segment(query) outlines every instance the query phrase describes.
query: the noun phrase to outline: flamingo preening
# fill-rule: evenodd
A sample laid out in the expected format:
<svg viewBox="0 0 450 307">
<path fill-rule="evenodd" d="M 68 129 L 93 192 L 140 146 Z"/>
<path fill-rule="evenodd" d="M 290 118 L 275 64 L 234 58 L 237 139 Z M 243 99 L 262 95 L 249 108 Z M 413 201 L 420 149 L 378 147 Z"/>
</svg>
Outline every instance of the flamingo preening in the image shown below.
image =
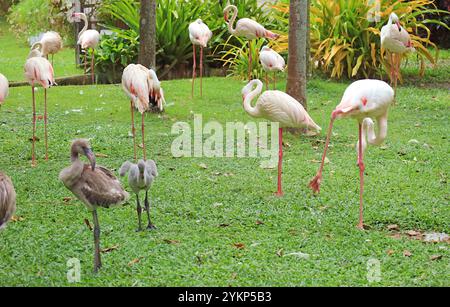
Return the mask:
<svg viewBox="0 0 450 307">
<path fill-rule="evenodd" d="M 359 140 L 357 145 L 358 155 L 358 162 L 360 178 L 360 207 L 358 228 L 364 229 L 363 218 L 363 206 L 364 174 L 365 166 L 363 162 L 363 154 L 367 145 L 366 135 L 370 144 L 375 145 L 379 145 L 383 142 L 387 135 L 387 130 L 388 108 L 394 101 L 394 89 L 383 81 L 366 79 L 357 81 L 351 84 L 346 90 L 340 103 L 332 113 L 324 151 L 320 167 L 317 174 L 309 185 L 317 194 L 320 190 L 320 185 L 322 181 L 322 173 L 332 131 L 334 121 L 339 118 L 352 118 L 358 120 L 359 130 Z M 372 118 L 376 119 L 378 124 L 378 135 L 375 134 L 374 125 Z"/>
<path fill-rule="evenodd" d="M 276 52 L 270 48 L 265 45 L 261 50 L 259 56 L 260 61 L 266 73 L 266 90 L 269 90 L 268 72 L 273 72 L 274 91 L 276 88 L 276 71 L 284 71 L 285 67 L 285 61 L 283 57 Z"/>
<path fill-rule="evenodd" d="M 6 223 L 11 219 L 14 214 L 16 210 L 16 193 L 12 182 L 10 178 L 6 175 L 0 171 L 0 231 L 6 227 Z"/>
<path fill-rule="evenodd" d="M 56 84 L 54 79 L 54 75 L 53 68 L 51 64 L 47 59 L 40 56 L 33 56 L 28 58 L 26 62 L 24 67 L 26 80 L 30 83 L 32 91 L 32 111 L 33 125 L 32 132 L 33 130 L 32 147 L 32 166 L 36 166 L 35 150 L 36 132 L 36 114 L 35 91 L 35 84 L 41 84 L 44 89 L 44 122 L 45 144 L 45 160 L 48 160 L 48 132 L 47 127 L 48 123 L 47 108 L 47 89 L 52 86 Z"/>
<path fill-rule="evenodd" d="M 308 128 L 319 132 L 321 129 L 313 120 L 299 102 L 289 95 L 280 91 L 266 91 L 261 94 L 263 87 L 263 83 L 257 79 L 249 82 L 242 90 L 243 102 L 244 110 L 251 116 L 257 118 L 264 118 L 270 121 L 279 123 L 279 150 L 278 173 L 278 188 L 276 194 L 278 197 L 283 195 L 281 178 L 282 174 L 282 163 L 283 153 L 282 144 L 283 128 L 289 127 L 296 128 Z M 258 96 L 260 95 L 255 106 L 251 106 L 251 101 Z"/>
<path fill-rule="evenodd" d="M 142 135 L 143 157 L 146 161 L 145 132 L 145 114 L 149 109 L 151 105 L 157 107 L 159 111 L 163 111 L 164 103 L 165 105 L 164 93 L 160 83 L 154 70 L 148 69 L 142 65 L 138 64 L 130 64 L 123 70 L 122 81 L 122 87 L 125 92 L 130 98 L 130 103 L 132 127 L 134 154 L 134 160 L 137 160 L 135 128 L 134 123 L 134 107 L 141 113 L 141 129 Z"/>
<path fill-rule="evenodd" d="M 196 45 L 200 47 L 200 96 L 202 96 L 202 88 L 203 66 L 203 49 L 207 47 L 208 41 L 212 38 L 212 33 L 208 27 L 201 19 L 197 19 L 196 21 L 192 22 L 189 26 L 189 36 L 191 41 L 193 45 L 193 63 L 192 86 L 192 92 L 191 96 L 193 97 L 194 93 L 194 86 L 196 75 Z"/>
<path fill-rule="evenodd" d="M 390 75 L 391 83 L 394 87 L 394 92 L 396 92 L 398 79 L 400 72 L 400 67 L 402 56 L 407 53 L 415 51 L 409 34 L 401 25 L 398 17 L 395 13 L 391 13 L 387 25 L 383 26 L 381 30 L 381 46 L 390 53 L 391 70 Z"/>
<path fill-rule="evenodd" d="M 238 8 L 233 5 L 228 5 L 224 10 L 224 20 L 228 23 L 228 27 L 230 34 L 248 39 L 249 49 L 248 81 L 252 80 L 252 50 L 251 41 L 258 38 L 277 39 L 279 35 L 270 31 L 266 29 L 260 24 L 252 19 L 246 18 L 239 19 L 236 24 L 236 28 L 233 28 L 234 23 L 238 15 Z M 228 15 L 230 10 L 234 12 L 230 21 Z"/>
<path fill-rule="evenodd" d="M 52 31 L 47 31 L 49 32 L 45 32 L 39 42 L 41 43 L 42 49 L 41 48 L 42 55 L 48 59 L 48 55 L 52 56 L 51 62 L 53 67 L 53 56 L 62 49 L 63 45 L 63 42 L 61 37 L 58 32 Z"/>
<path fill-rule="evenodd" d="M 88 29 L 88 21 L 86 15 L 83 13 L 73 13 L 72 17 L 77 17 L 81 19 L 84 23 L 83 29 L 79 32 L 77 44 L 82 46 L 81 47 L 84 51 L 84 70 L 85 76 L 87 70 L 86 63 L 87 49 L 91 49 L 92 56 L 91 59 L 91 71 L 92 85 L 95 81 L 94 64 L 95 55 L 94 50 L 97 46 L 100 40 L 100 34 L 97 30 L 93 29 Z"/>
<path fill-rule="evenodd" d="M 9 92 L 9 83 L 7 79 L 4 75 L 0 73 L 0 107 L 7 97 Z"/>
<path fill-rule="evenodd" d="M 71 166 L 63 169 L 59 174 L 59 178 L 68 189 L 81 201 L 85 204 L 88 210 L 92 212 L 94 225 L 94 244 L 95 248 L 94 257 L 94 272 L 98 272 L 102 265 L 100 254 L 100 227 L 97 214 L 97 207 L 108 208 L 121 205 L 129 200 L 129 195 L 122 187 L 120 182 L 111 171 L 101 166 L 96 166 L 96 159 L 88 141 L 83 139 L 76 139 L 71 146 Z M 90 163 L 86 164 L 81 161 L 79 155 L 85 155 L 88 159 Z"/>
<path fill-rule="evenodd" d="M 133 191 L 136 195 L 137 208 L 138 220 L 138 227 L 137 231 L 142 231 L 142 223 L 141 218 L 142 208 L 140 204 L 139 197 L 140 191 L 145 191 L 145 196 L 144 203 L 145 209 L 147 213 L 148 223 L 147 229 L 150 230 L 156 229 L 156 226 L 151 222 L 150 215 L 150 205 L 148 197 L 148 192 L 154 180 L 158 175 L 156 163 L 152 160 L 139 160 L 137 164 L 134 164 L 128 161 L 124 162 L 121 167 L 118 174 L 122 177 L 128 173 L 128 181 L 129 185 Z"/>
</svg>

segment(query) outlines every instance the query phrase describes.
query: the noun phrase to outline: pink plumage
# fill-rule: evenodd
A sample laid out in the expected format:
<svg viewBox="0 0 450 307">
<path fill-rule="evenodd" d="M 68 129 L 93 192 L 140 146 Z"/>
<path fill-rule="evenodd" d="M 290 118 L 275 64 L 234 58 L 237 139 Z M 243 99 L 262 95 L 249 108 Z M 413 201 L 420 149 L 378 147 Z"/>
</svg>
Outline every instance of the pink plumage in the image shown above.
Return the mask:
<svg viewBox="0 0 450 307">
<path fill-rule="evenodd" d="M 383 142 L 387 135 L 387 130 L 388 108 L 394 101 L 394 90 L 384 81 L 366 79 L 368 80 L 360 80 L 353 83 L 346 89 L 340 103 L 332 113 L 331 120 L 328 132 L 321 164 L 317 174 L 310 183 L 309 185 L 317 194 L 320 190 L 320 185 L 322 181 L 322 174 L 333 126 L 334 121 L 339 118 L 352 118 L 358 120 L 359 132 L 359 140 L 357 145 L 358 155 L 358 164 L 360 171 L 360 214 L 358 226 L 361 230 L 364 228 L 363 219 L 363 206 L 364 174 L 365 166 L 363 162 L 363 154 L 366 148 L 367 142 L 374 145 L 379 145 Z M 374 123 L 372 119 L 376 119 L 379 127 L 378 135 L 375 134 Z"/>
<path fill-rule="evenodd" d="M 45 57 L 51 54 L 51 55 L 55 54 L 61 50 L 63 46 L 62 38 L 61 37 L 57 32 L 53 31 L 49 31 L 44 33 L 40 41 L 42 45 L 42 55 Z"/>
<path fill-rule="evenodd" d="M 243 104 L 244 110 L 251 116 L 257 118 L 264 118 L 272 122 L 278 122 L 280 127 L 279 132 L 279 153 L 278 176 L 278 189 L 276 193 L 277 196 L 282 196 L 283 194 L 281 183 L 282 161 L 283 150 L 282 149 L 282 140 L 283 128 L 291 127 L 294 128 L 307 128 L 319 132 L 321 129 L 313 120 L 307 112 L 299 102 L 289 95 L 280 91 L 266 91 L 261 94 L 263 86 L 263 83 L 259 80 L 252 80 L 242 89 Z M 251 106 L 251 101 L 258 96 L 260 95 L 255 106 Z"/>
<path fill-rule="evenodd" d="M 46 59 L 42 57 L 31 57 L 26 61 L 24 69 L 25 71 L 25 76 L 26 80 L 31 84 L 29 85 L 34 85 L 37 83 L 41 84 L 46 89 L 51 86 L 56 84 L 54 78 L 53 68 L 50 62 Z"/>
</svg>

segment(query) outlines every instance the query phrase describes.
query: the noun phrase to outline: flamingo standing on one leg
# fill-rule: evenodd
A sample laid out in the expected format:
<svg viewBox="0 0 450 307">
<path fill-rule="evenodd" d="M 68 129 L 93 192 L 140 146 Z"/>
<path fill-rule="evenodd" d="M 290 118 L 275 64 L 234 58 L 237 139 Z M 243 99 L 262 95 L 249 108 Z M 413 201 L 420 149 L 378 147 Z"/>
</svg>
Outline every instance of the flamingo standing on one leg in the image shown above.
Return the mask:
<svg viewBox="0 0 450 307">
<path fill-rule="evenodd" d="M 84 203 L 89 211 L 92 212 L 94 225 L 94 245 L 95 249 L 94 256 L 94 271 L 96 274 L 102 266 L 100 252 L 100 226 L 98 221 L 97 208 L 109 208 L 121 205 L 129 200 L 129 194 L 124 190 L 119 181 L 110 170 L 101 166 L 96 166 L 96 159 L 88 141 L 83 139 L 78 139 L 73 142 L 71 148 L 71 166 L 65 168 L 59 173 L 59 178 L 63 183 L 78 199 Z M 80 159 L 80 155 L 85 155 L 90 163 L 85 165 Z"/>
<path fill-rule="evenodd" d="M 398 16 L 392 12 L 389 18 L 388 24 L 382 27 L 380 37 L 381 35 L 381 46 L 385 49 L 390 53 L 391 70 L 390 75 L 391 83 L 394 87 L 394 92 L 396 92 L 398 79 L 400 73 L 400 69 L 401 59 L 403 55 L 409 52 L 415 51 L 409 34 L 400 24 Z"/>
<path fill-rule="evenodd" d="M 56 84 L 54 79 L 54 75 L 53 68 L 50 62 L 46 59 L 42 57 L 37 56 L 29 58 L 26 62 L 24 68 L 25 72 L 25 77 L 30 84 L 32 89 L 32 99 L 33 121 L 32 155 L 32 166 L 36 166 L 35 152 L 36 130 L 36 116 L 35 93 L 35 83 L 41 84 L 44 89 L 44 118 L 45 140 L 45 160 L 48 160 L 48 137 L 47 126 L 48 122 L 47 111 L 47 89 L 52 86 Z"/>
<path fill-rule="evenodd" d="M 377 80 L 360 80 L 351 84 L 346 90 L 340 104 L 335 109 L 332 113 L 324 151 L 321 164 L 316 177 L 308 184 L 317 194 L 320 190 L 320 185 L 322 181 L 322 173 L 325 159 L 332 131 L 334 121 L 338 118 L 353 118 L 357 120 L 359 125 L 359 139 L 357 147 L 358 153 L 358 164 L 360 171 L 360 210 L 358 228 L 364 229 L 363 218 L 363 205 L 364 175 L 365 167 L 363 161 L 363 154 L 366 148 L 366 133 L 370 144 L 379 145 L 383 142 L 387 135 L 387 130 L 388 108 L 394 101 L 394 89 L 383 81 Z M 371 118 L 376 118 L 379 128 L 378 136 L 374 131 L 374 123 Z"/>
<path fill-rule="evenodd" d="M 266 90 L 269 90 L 268 72 L 273 72 L 274 80 L 273 79 L 274 85 L 274 91 L 276 88 L 276 71 L 284 71 L 285 67 L 285 61 L 283 57 L 276 52 L 270 48 L 265 45 L 261 50 L 259 55 L 260 61 L 266 73 Z"/>
<path fill-rule="evenodd" d="M 123 70 L 122 81 L 122 85 L 123 89 L 130 98 L 130 103 L 132 127 L 134 154 L 134 160 L 137 160 L 136 140 L 134 122 L 134 108 L 138 109 L 142 116 L 141 123 L 143 154 L 144 161 L 146 159 L 145 136 L 145 127 L 144 125 L 145 113 L 150 107 L 150 105 L 154 105 L 161 111 L 163 110 L 163 106 L 165 102 L 164 98 L 164 94 L 156 74 L 152 69 L 148 69 L 140 64 L 130 64 Z"/>
<path fill-rule="evenodd" d="M 234 23 L 238 15 L 238 8 L 233 5 L 228 5 L 224 10 L 224 19 L 228 24 L 228 28 L 231 35 L 238 36 L 242 36 L 248 40 L 249 48 L 249 59 L 248 76 L 249 82 L 252 78 L 252 52 L 251 41 L 257 38 L 278 39 L 279 35 L 270 31 L 266 29 L 259 23 L 251 19 L 247 18 L 243 18 L 237 21 L 235 29 L 233 27 Z M 228 14 L 231 9 L 233 12 L 233 16 L 229 22 Z"/>
<path fill-rule="evenodd" d="M 259 80 L 256 79 L 249 82 L 242 90 L 243 102 L 243 106 L 246 112 L 252 117 L 269 119 L 272 122 L 278 122 L 280 126 L 279 131 L 279 151 L 278 174 L 278 189 L 276 193 L 277 197 L 283 195 L 281 180 L 282 172 L 282 156 L 283 158 L 282 142 L 283 128 L 287 127 L 298 128 L 309 128 L 318 131 L 322 130 L 313 120 L 299 102 L 289 95 L 280 91 L 265 91 L 259 98 L 254 108 L 251 104 L 251 101 L 261 93 L 263 88 L 263 83 Z"/>
<path fill-rule="evenodd" d="M 189 26 L 189 36 L 191 41 L 193 45 L 193 64 L 192 87 L 192 92 L 191 96 L 193 97 L 194 93 L 194 85 L 196 74 L 196 45 L 200 46 L 200 95 L 202 98 L 202 88 L 203 66 L 203 48 L 206 48 L 208 41 L 212 38 L 212 33 L 208 27 L 201 19 L 197 19 L 196 21 L 192 22 Z"/>
<path fill-rule="evenodd" d="M 83 13 L 73 13 L 72 17 L 79 17 L 84 22 L 84 26 L 78 35 L 78 40 L 77 44 L 81 45 L 81 47 L 85 52 L 84 59 L 84 63 L 85 76 L 86 74 L 86 57 L 87 49 L 90 48 L 92 53 L 91 62 L 91 71 L 92 85 L 95 81 L 94 64 L 94 59 L 95 57 L 94 50 L 97 46 L 100 40 L 100 34 L 97 30 L 93 29 L 88 29 L 88 21 L 86 15 Z"/>
<path fill-rule="evenodd" d="M 58 53 L 63 47 L 63 42 L 61 37 L 58 32 L 53 31 L 49 31 L 44 33 L 40 41 L 42 45 L 42 56 L 46 57 L 48 60 L 48 57 L 49 53 L 52 57 L 51 62 L 53 67 L 53 60 L 54 54 Z"/>
<path fill-rule="evenodd" d="M 9 83 L 7 79 L 4 75 L 0 73 L 0 107 L 7 97 L 9 92 Z"/>
</svg>

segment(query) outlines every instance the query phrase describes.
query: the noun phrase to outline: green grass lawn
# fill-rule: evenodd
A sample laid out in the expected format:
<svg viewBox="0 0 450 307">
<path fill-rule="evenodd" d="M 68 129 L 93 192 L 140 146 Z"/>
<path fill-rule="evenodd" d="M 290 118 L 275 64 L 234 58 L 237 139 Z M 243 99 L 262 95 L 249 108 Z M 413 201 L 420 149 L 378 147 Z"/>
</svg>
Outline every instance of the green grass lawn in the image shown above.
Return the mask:
<svg viewBox="0 0 450 307">
<path fill-rule="evenodd" d="M 276 170 L 261 169 L 257 158 L 173 158 L 169 149 L 175 137 L 170 129 L 177 120 L 192 123 L 192 113 L 202 114 L 204 122 L 214 120 L 219 122 L 251 120 L 242 109 L 240 90 L 244 83 L 230 79 L 210 78 L 204 80 L 204 98 L 190 100 L 190 80 L 163 82 L 168 105 L 165 115 L 149 114 L 146 119 L 148 152 L 158 165 L 160 174 L 151 191 L 153 221 L 158 227 L 157 231 L 136 233 L 137 221 L 134 196 L 129 206 L 99 211 L 102 248 L 118 247 L 103 256 L 104 267 L 97 276 L 92 273 L 93 234 L 83 222 L 92 216 L 78 200 L 63 201 L 72 195 L 58 180 L 58 172 L 69 163 L 69 148 L 71 140 L 78 137 L 90 138 L 94 151 L 108 156 L 97 160 L 98 164 L 117 170 L 125 160 L 132 158 L 132 140 L 129 136 L 130 126 L 129 102 L 119 86 L 54 87 L 49 90 L 50 138 L 50 162 L 43 161 L 43 121 L 38 122 L 38 167 L 30 168 L 31 96 L 30 87 L 12 88 L 8 99 L 0 111 L 0 168 L 12 177 L 18 194 L 18 222 L 11 222 L 0 235 L 0 285 L 69 285 L 66 278 L 68 258 L 81 259 L 82 271 L 80 286 L 309 286 L 422 285 L 445 286 L 450 285 L 448 243 L 428 243 L 406 237 L 394 238 L 386 226 L 397 223 L 401 233 L 411 230 L 450 233 L 449 191 L 448 187 L 449 161 L 448 125 L 449 92 L 443 89 L 399 87 L 397 105 L 390 110 L 388 138 L 384 147 L 369 147 L 366 156 L 366 222 L 372 229 L 365 231 L 357 230 L 359 181 L 354 145 L 357 137 L 357 123 L 350 120 L 337 121 L 320 196 L 314 196 L 306 186 L 316 172 L 323 147 L 324 133 L 316 137 L 286 136 L 284 172 L 285 198 L 271 196 L 276 188 Z M 316 122 L 326 130 L 331 112 L 347 85 L 314 80 L 308 84 L 309 110 Z M 367 279 L 367 260 L 377 258 L 381 264 L 381 281 L 370 284 Z M 39 114 L 43 109 L 41 88 L 37 93 Z M 296 252 L 310 254 L 309 260 L 288 254 Z M 430 260 L 433 255 L 443 256 L 440 260 Z M 233 244 L 243 244 L 240 250 Z M 413 254 L 405 258 L 404 251 Z M 419 143 L 408 143 L 415 138 Z"/>
<path fill-rule="evenodd" d="M 13 34 L 4 18 L 0 17 L 0 73 L 4 74 L 10 82 L 21 81 L 25 81 L 23 68 L 30 50 L 29 46 L 25 40 L 16 38 Z M 76 67 L 75 60 L 74 49 L 69 47 L 64 47 L 63 50 L 54 56 L 54 69 L 56 77 L 61 77 L 74 75 L 82 73 L 84 72 Z"/>
</svg>

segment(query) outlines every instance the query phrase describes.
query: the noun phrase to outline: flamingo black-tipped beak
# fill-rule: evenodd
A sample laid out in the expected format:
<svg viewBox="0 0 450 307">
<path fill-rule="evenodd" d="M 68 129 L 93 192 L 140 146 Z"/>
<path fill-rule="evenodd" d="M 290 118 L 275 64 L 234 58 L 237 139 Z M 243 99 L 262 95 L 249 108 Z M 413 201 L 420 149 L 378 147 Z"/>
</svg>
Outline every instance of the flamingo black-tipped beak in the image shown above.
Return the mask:
<svg viewBox="0 0 450 307">
<path fill-rule="evenodd" d="M 401 30 L 401 26 L 400 22 L 397 21 L 396 24 L 399 30 L 400 32 Z"/>
<path fill-rule="evenodd" d="M 92 170 L 93 171 L 95 170 L 96 162 L 96 158 L 94 153 L 91 148 L 86 148 L 85 147 L 84 152 L 86 156 L 90 162 Z"/>
<path fill-rule="evenodd" d="M 226 11 L 224 14 L 224 19 L 227 23 L 229 20 L 228 14 Z"/>
</svg>

